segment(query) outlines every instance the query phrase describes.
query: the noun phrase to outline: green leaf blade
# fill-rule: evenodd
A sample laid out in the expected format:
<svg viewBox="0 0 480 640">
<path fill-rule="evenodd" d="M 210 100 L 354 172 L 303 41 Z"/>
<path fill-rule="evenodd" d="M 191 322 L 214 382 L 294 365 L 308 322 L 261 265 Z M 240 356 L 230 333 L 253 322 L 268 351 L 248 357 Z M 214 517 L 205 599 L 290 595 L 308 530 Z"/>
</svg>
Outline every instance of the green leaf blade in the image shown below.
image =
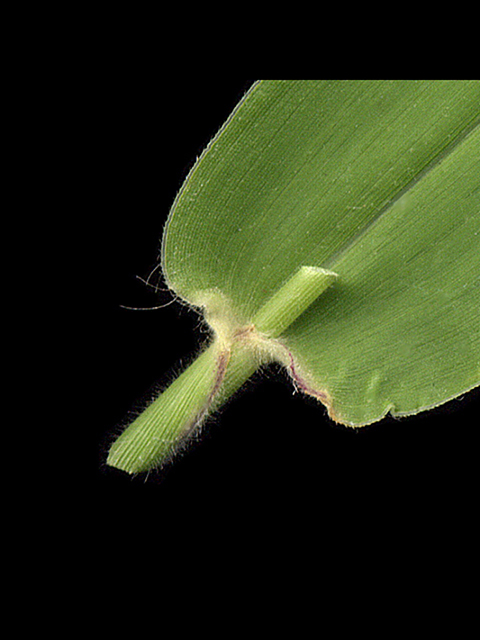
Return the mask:
<svg viewBox="0 0 480 640">
<path fill-rule="evenodd" d="M 334 400 L 330 415 L 347 424 L 364 424 L 378 419 L 389 410 L 399 413 L 415 412 L 461 393 L 479 383 L 479 288 L 471 284 L 480 272 L 478 177 L 480 102 L 479 81 L 329 81 L 272 81 L 255 85 L 200 159 L 175 202 L 164 237 L 163 262 L 166 278 L 175 291 L 192 303 L 202 290 L 219 289 L 231 302 L 240 322 L 248 322 L 269 297 L 302 263 L 331 269 L 339 274 L 339 282 L 288 329 L 285 336 L 297 358 Z M 430 382 L 432 370 L 437 372 L 435 384 Z"/>
</svg>

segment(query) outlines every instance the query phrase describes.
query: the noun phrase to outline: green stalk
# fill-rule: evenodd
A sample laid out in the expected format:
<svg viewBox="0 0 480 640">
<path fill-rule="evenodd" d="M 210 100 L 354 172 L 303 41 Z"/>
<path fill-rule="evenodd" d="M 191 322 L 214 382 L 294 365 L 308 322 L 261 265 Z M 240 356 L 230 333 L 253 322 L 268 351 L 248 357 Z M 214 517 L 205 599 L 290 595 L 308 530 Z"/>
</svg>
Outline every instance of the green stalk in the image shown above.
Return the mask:
<svg viewBox="0 0 480 640">
<path fill-rule="evenodd" d="M 145 471 L 167 460 L 179 445 L 203 419 L 210 412 L 220 406 L 264 363 L 273 358 L 269 343 L 278 336 L 332 283 L 336 276 L 333 272 L 313 267 L 301 267 L 267 302 L 252 319 L 252 324 L 235 333 L 230 345 L 217 338 L 196 359 L 157 399 L 146 408 L 113 444 L 109 453 L 107 464 L 130 473 Z"/>
<path fill-rule="evenodd" d="M 325 269 L 314 267 L 302 266 L 263 306 L 254 317 L 252 321 L 257 330 L 273 338 L 280 336 L 296 318 L 308 308 L 321 293 L 330 286 L 336 277 L 335 273 Z"/>
</svg>

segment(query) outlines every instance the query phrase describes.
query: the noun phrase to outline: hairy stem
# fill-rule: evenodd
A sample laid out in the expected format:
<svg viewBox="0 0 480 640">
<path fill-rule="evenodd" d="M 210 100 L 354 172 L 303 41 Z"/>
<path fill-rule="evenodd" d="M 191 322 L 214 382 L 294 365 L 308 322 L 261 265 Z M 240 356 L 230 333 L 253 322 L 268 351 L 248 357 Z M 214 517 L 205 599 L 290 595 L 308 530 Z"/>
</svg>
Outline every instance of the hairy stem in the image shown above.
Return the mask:
<svg viewBox="0 0 480 640">
<path fill-rule="evenodd" d="M 301 267 L 266 303 L 252 319 L 252 323 L 234 333 L 229 343 L 217 337 L 179 377 L 152 403 L 145 409 L 112 445 L 107 461 L 109 465 L 131 473 L 145 471 L 169 458 L 178 446 L 207 415 L 222 404 L 264 363 L 274 358 L 275 339 L 332 283 L 337 275 L 329 271 L 312 267 Z"/>
</svg>

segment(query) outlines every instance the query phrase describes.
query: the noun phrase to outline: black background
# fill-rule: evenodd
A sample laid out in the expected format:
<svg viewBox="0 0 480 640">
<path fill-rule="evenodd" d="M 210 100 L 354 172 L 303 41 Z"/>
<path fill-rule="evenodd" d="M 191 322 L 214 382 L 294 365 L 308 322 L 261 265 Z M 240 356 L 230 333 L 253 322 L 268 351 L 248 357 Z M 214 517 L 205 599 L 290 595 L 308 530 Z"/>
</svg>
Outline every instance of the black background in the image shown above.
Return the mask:
<svg viewBox="0 0 480 640">
<path fill-rule="evenodd" d="M 120 306 L 145 307 L 170 302 L 170 294 L 149 290 L 136 276 L 146 278 L 157 263 L 163 227 L 174 197 L 198 155 L 253 81 L 222 76 L 167 79 L 147 65 L 125 63 L 120 67 L 104 67 L 87 108 L 96 134 L 86 181 L 93 186 L 91 241 L 84 254 L 93 268 L 88 285 L 91 296 L 89 311 L 90 344 L 84 355 L 89 360 L 82 398 L 89 415 L 79 438 L 87 444 L 84 460 L 85 485 L 101 523 L 122 523 L 118 536 L 127 537 L 124 526 L 154 529 L 156 535 L 186 522 L 196 531 L 215 531 L 228 539 L 232 533 L 267 544 L 270 538 L 279 536 L 287 546 L 286 531 L 294 532 L 295 544 L 308 539 L 307 549 L 321 541 L 326 554 L 337 552 L 339 540 L 361 552 L 370 543 L 395 544 L 397 554 L 414 541 L 432 555 L 432 540 L 447 544 L 447 531 L 455 531 L 455 544 L 473 539 L 478 484 L 477 437 L 480 396 L 478 390 L 429 412 L 401 420 L 389 417 L 374 425 L 356 431 L 332 424 L 316 403 L 295 393 L 285 376 L 272 368 L 239 394 L 204 428 L 202 437 L 166 471 L 132 477 L 104 465 L 109 445 L 128 419 L 128 414 L 152 394 L 156 385 L 165 383 L 205 340 L 196 315 L 175 303 L 159 311 L 130 311 Z"/>
</svg>

